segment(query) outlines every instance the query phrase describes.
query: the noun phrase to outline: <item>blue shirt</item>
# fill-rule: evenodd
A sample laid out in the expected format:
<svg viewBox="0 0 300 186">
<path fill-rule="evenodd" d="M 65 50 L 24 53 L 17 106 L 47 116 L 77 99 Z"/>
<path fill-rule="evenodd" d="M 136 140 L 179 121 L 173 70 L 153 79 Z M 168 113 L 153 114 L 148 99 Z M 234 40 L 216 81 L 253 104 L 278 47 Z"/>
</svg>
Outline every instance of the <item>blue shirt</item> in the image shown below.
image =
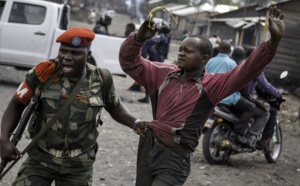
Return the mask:
<svg viewBox="0 0 300 186">
<path fill-rule="evenodd" d="M 209 73 L 224 73 L 230 70 L 233 70 L 237 65 L 234 60 L 230 59 L 228 55 L 224 53 L 219 53 L 218 55 L 213 58 L 210 59 L 206 65 L 205 68 L 208 74 Z M 228 105 L 235 105 L 239 100 L 241 96 L 240 92 L 236 92 L 223 99 L 220 103 Z"/>
</svg>

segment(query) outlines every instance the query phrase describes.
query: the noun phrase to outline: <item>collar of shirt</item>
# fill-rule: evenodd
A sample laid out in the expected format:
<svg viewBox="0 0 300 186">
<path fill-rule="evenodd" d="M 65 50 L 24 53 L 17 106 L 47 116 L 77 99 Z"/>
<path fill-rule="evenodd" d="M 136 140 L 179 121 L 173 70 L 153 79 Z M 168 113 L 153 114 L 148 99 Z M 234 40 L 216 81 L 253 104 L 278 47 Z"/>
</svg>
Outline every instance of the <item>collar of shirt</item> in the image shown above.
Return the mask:
<svg viewBox="0 0 300 186">
<path fill-rule="evenodd" d="M 169 78 L 176 78 L 174 77 L 178 78 L 182 75 L 184 71 L 180 69 L 171 73 L 167 76 L 167 80 Z M 201 73 L 201 72 L 197 74 L 193 79 L 197 81 L 197 82 L 201 82 L 204 75 L 204 72 Z"/>
</svg>

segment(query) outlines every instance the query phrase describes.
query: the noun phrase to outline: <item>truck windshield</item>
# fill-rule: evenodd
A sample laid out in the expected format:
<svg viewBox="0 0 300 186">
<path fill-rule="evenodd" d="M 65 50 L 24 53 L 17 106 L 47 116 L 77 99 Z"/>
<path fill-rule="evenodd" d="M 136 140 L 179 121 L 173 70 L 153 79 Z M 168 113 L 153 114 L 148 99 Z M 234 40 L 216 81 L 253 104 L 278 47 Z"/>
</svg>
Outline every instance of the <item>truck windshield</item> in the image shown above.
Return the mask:
<svg viewBox="0 0 300 186">
<path fill-rule="evenodd" d="M 29 24 L 38 25 L 43 23 L 45 16 L 46 12 L 46 8 L 43 6 L 34 5 L 30 4 L 14 2 L 9 19 L 9 22 L 16 23 Z"/>
</svg>

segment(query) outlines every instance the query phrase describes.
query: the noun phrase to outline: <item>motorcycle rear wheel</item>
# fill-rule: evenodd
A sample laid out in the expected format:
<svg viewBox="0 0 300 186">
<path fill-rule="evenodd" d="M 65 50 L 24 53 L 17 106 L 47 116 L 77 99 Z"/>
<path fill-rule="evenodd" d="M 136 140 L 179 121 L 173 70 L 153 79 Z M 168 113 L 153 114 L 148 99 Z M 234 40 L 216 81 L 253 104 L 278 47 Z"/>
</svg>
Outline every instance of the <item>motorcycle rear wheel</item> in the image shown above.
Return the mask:
<svg viewBox="0 0 300 186">
<path fill-rule="evenodd" d="M 225 162 L 223 161 L 229 158 L 229 156 L 224 149 L 221 149 L 219 145 L 222 140 L 227 139 L 232 129 L 230 125 L 226 123 L 217 123 L 215 122 L 212 126 L 212 127 L 205 131 L 205 132 L 202 143 L 202 148 L 205 159 L 211 164 L 221 164 Z M 224 157 L 224 155 L 226 156 L 228 157 Z"/>
<path fill-rule="evenodd" d="M 265 152 L 265 157 L 268 163 L 276 163 L 280 156 L 282 148 L 282 131 L 279 125 L 276 126 L 276 127 L 272 138 L 270 147 L 271 151 L 269 154 L 269 152 Z"/>
</svg>

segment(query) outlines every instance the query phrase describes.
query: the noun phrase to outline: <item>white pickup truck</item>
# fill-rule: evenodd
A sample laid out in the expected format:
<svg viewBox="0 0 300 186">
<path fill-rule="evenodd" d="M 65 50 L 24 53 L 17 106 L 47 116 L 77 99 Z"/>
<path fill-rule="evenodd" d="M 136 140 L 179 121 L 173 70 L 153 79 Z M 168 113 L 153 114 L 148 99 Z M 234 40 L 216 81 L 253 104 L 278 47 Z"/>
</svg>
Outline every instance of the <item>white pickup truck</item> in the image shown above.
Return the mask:
<svg viewBox="0 0 300 186">
<path fill-rule="evenodd" d="M 63 4 L 59 4 L 40 0 L 0 0 L 0 65 L 7 65 L 16 67 L 18 69 L 26 69 L 31 68 L 40 62 L 48 59 L 55 58 L 57 55 L 60 44 L 55 41 L 58 36 L 68 28 L 69 18 L 69 8 Z M 115 37 L 96 34 L 96 36 L 92 44 L 92 58 L 90 62 L 100 67 L 109 69 L 112 74 L 125 76 L 125 74 L 119 65 L 118 56 L 120 46 L 124 38 Z"/>
</svg>

